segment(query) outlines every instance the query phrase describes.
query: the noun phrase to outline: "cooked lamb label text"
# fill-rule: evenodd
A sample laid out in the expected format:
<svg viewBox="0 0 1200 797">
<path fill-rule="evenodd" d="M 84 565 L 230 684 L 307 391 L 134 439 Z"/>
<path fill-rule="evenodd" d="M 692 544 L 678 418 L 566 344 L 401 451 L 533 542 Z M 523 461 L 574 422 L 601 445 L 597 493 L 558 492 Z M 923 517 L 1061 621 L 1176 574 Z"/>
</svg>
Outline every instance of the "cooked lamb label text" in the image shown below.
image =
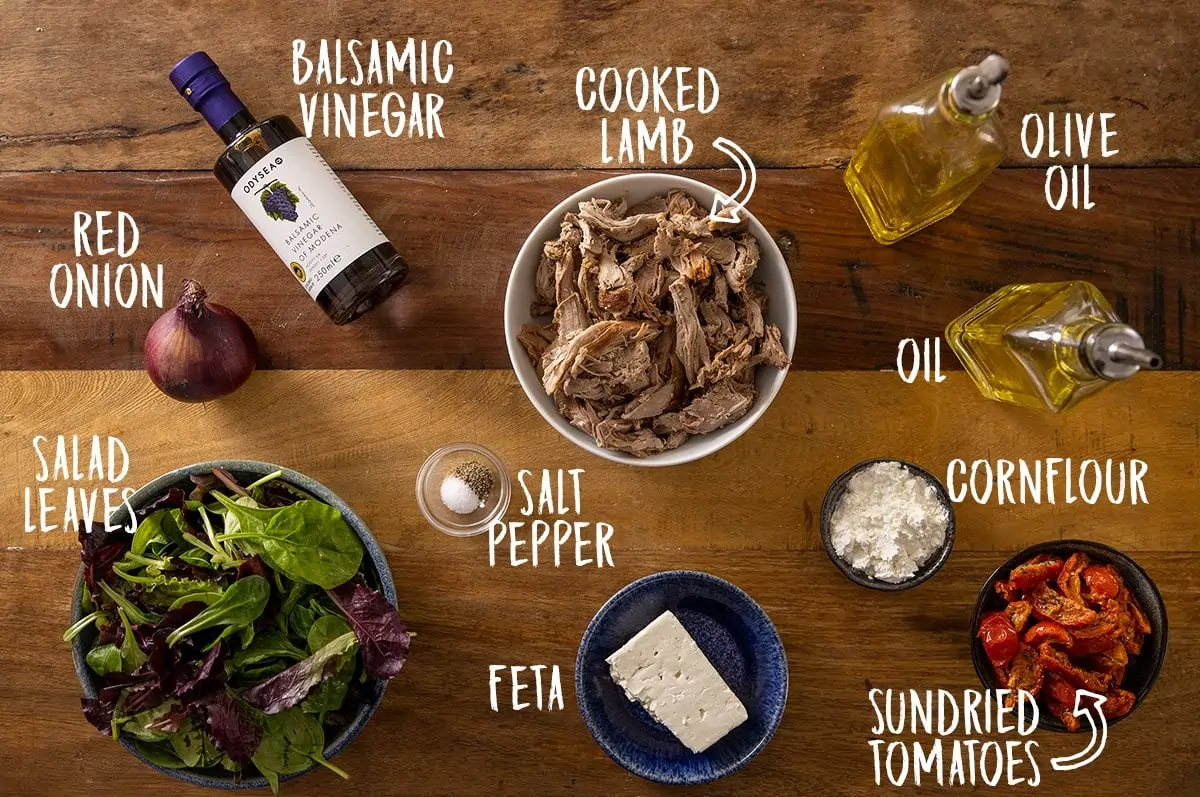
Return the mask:
<svg viewBox="0 0 1200 797">
<path fill-rule="evenodd" d="M 49 281 L 49 297 L 56 308 L 163 308 L 164 266 L 160 263 L 133 262 L 139 243 L 139 232 L 134 217 L 123 211 L 98 210 L 94 211 L 75 211 L 73 221 L 73 243 L 76 259 L 74 263 L 60 262 L 51 267 Z"/>
<path fill-rule="evenodd" d="M 876 786 L 918 786 L 1017 786 L 1038 787 L 1041 773 L 1033 752 L 1040 746 L 1030 738 L 1039 725 L 1038 701 L 1027 691 L 965 689 L 961 693 L 942 690 L 869 689 L 868 698 L 877 720 L 869 732 L 876 738 L 869 738 Z M 979 737 L 1018 737 L 998 740 Z"/>
<path fill-rule="evenodd" d="M 687 161 L 693 150 L 693 143 L 686 133 L 685 113 L 709 114 L 718 106 L 719 88 L 715 75 L 705 67 L 635 67 L 627 70 L 605 67 L 584 66 L 578 70 L 576 77 L 576 96 L 578 107 L 585 112 L 644 114 L 656 114 L 658 119 L 606 115 L 601 118 L 601 163 L 681 165 Z"/>
<path fill-rule="evenodd" d="M 978 504 L 1074 504 L 1080 502 L 1090 505 L 1099 503 L 1139 505 L 1149 503 L 1144 480 L 1148 472 L 1148 463 L 1138 459 L 1124 461 L 1085 459 L 1077 464 L 1070 458 L 1051 457 L 1034 461 L 1001 459 L 966 461 L 962 459 L 954 459 L 947 465 L 946 484 L 951 500 L 956 503 L 972 501 Z"/>
<path fill-rule="evenodd" d="M 1116 113 L 1060 113 L 1050 112 L 1044 115 L 1035 113 L 1026 114 L 1022 121 L 1021 141 L 1024 152 L 1031 159 L 1041 158 L 1086 161 L 1082 164 L 1054 164 L 1047 168 L 1045 184 L 1045 199 L 1052 210 L 1061 210 L 1069 204 L 1072 209 L 1092 210 L 1096 205 L 1091 200 L 1089 158 L 1107 159 L 1119 153 L 1119 149 L 1108 141 L 1118 135 L 1112 124 Z"/>
<path fill-rule="evenodd" d="M 534 567 L 553 564 L 555 568 L 571 564 L 572 553 L 575 566 L 614 567 L 610 543 L 614 530 L 609 523 L 567 519 L 563 515 L 581 516 L 582 508 L 580 476 L 586 472 L 582 469 L 558 470 L 543 469 L 539 483 L 533 471 L 524 469 L 518 472 L 518 483 L 525 497 L 525 504 L 519 511 L 525 517 L 540 516 L 529 522 L 496 520 L 489 529 L 489 563 L 492 568 L 507 554 L 509 564 L 515 567 L 527 565 Z"/>
<path fill-rule="evenodd" d="M 63 435 L 52 437 L 38 435 L 32 438 L 31 444 L 39 465 L 33 476 L 37 486 L 26 486 L 24 492 L 24 529 L 25 533 L 61 531 L 75 533 L 81 522 L 89 528 L 96 524 L 107 524 L 113 512 L 133 495 L 134 489 L 120 485 L 129 471 L 129 457 L 127 448 L 118 437 Z M 134 529 L 130 524 L 125 530 L 132 533 Z M 118 530 L 118 526 L 108 526 L 110 531 Z"/>
<path fill-rule="evenodd" d="M 382 133 L 390 138 L 408 138 L 445 139 L 441 116 L 445 98 L 440 93 L 416 90 L 409 92 L 388 90 L 398 85 L 419 88 L 448 85 L 455 70 L 450 60 L 454 49 L 448 40 L 429 40 L 409 38 L 404 41 L 319 40 L 311 45 L 304 39 L 294 39 L 292 47 L 293 82 L 297 86 L 327 87 L 326 91 L 300 92 L 299 97 L 301 118 L 305 136 L 311 138 L 318 129 L 325 137 L 369 138 Z M 342 94 L 345 85 L 379 89 Z"/>
<path fill-rule="evenodd" d="M 515 711 L 534 708 L 540 711 L 563 710 L 564 704 L 560 669 L 558 665 L 549 666 L 543 664 L 531 665 L 489 665 L 489 679 L 490 707 L 493 712 L 499 712 L 501 703 Z M 507 700 L 511 695 L 511 705 Z M 550 674 L 544 675 L 548 669 Z"/>
<path fill-rule="evenodd" d="M 947 378 L 940 372 L 941 358 L 941 337 L 936 338 L 924 338 L 920 343 L 914 338 L 907 338 L 901 341 L 898 347 L 896 366 L 901 379 L 906 383 L 912 384 L 920 379 L 926 382 L 941 383 Z"/>
</svg>

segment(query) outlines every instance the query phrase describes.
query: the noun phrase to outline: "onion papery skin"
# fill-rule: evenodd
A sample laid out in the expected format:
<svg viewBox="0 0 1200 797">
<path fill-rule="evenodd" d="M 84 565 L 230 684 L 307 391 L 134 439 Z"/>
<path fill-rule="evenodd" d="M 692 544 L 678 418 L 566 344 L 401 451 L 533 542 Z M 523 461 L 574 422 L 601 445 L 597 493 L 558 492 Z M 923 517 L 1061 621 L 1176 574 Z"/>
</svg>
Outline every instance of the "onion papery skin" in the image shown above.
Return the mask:
<svg viewBox="0 0 1200 797">
<path fill-rule="evenodd" d="M 227 307 L 207 301 L 205 291 L 193 280 L 185 280 L 185 287 L 178 303 L 155 322 L 147 334 L 144 346 L 144 364 L 150 379 L 166 395 L 183 402 L 204 402 L 230 394 L 243 385 L 255 370 L 258 353 L 257 341 L 251 329 L 241 317 Z"/>
</svg>

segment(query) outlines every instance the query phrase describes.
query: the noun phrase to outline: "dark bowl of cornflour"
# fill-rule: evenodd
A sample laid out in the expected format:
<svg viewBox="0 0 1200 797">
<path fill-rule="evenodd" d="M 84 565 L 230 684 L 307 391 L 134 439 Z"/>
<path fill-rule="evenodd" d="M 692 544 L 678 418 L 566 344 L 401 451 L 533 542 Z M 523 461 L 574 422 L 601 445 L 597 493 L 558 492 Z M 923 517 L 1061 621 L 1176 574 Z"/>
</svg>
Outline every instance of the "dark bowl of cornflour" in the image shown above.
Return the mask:
<svg viewBox="0 0 1200 797">
<path fill-rule="evenodd" d="M 833 564 L 851 581 L 865 588 L 881 591 L 894 592 L 910 589 L 928 580 L 941 569 L 949 557 L 955 538 L 955 520 L 953 504 L 945 487 L 932 473 L 910 462 L 891 458 L 878 458 L 862 462 L 849 469 L 832 482 L 824 498 L 821 515 L 821 536 L 826 551 Z M 894 580 L 878 577 L 855 566 L 845 559 L 835 546 L 833 524 L 835 514 L 848 494 L 853 478 L 882 464 L 897 465 L 929 488 L 925 495 L 919 497 L 945 513 L 945 526 L 943 538 L 936 548 L 918 562 L 913 573 L 899 580 Z M 893 500 L 902 502 L 907 499 L 902 495 L 896 495 Z"/>
<path fill-rule="evenodd" d="M 1131 657 L 1120 687 L 1135 694 L 1134 708 L 1121 717 L 1106 719 L 1107 725 L 1111 726 L 1131 716 L 1142 704 L 1157 680 L 1167 653 L 1168 628 L 1165 604 L 1154 582 L 1146 571 L 1128 555 L 1108 545 L 1083 540 L 1054 540 L 1033 545 L 1011 556 L 992 573 L 981 589 L 973 611 L 970 625 L 972 661 L 980 681 L 989 690 L 1007 688 L 999 680 L 977 635 L 981 619 L 988 612 L 1004 609 L 1005 602 L 995 588 L 997 581 L 1008 578 L 1013 568 L 1040 554 L 1050 554 L 1066 560 L 1072 553 L 1083 552 L 1093 563 L 1113 565 L 1117 569 L 1130 593 L 1135 597 L 1147 616 L 1152 630 L 1145 638 L 1141 653 Z M 1043 706 L 1039 706 L 1039 729 L 1067 733 L 1068 729 Z M 1089 730 L 1090 726 L 1084 722 L 1080 730 Z"/>
<path fill-rule="evenodd" d="M 282 471 L 280 480 L 339 510 L 363 544 L 365 552 L 359 572 L 370 586 L 379 590 L 391 605 L 398 605 L 395 585 L 383 550 L 363 520 L 333 491 L 311 478 L 295 471 L 275 465 L 251 460 L 221 460 L 190 465 L 161 475 L 138 490 L 114 512 L 109 522 L 112 526 L 129 526 L 129 508 L 136 509 L 148 504 L 175 486 L 189 492 L 194 485 L 189 478 L 193 475 L 210 474 L 214 468 L 223 468 L 240 480 L 249 482 L 276 471 Z M 136 746 L 132 737 L 123 733 L 118 740 L 135 758 L 164 775 L 197 786 L 222 790 L 267 789 L 268 781 L 260 775 L 241 777 L 219 768 L 197 769 L 175 769 L 149 760 Z M 335 731 L 327 730 L 323 757 L 329 761 L 357 738 L 382 701 L 388 680 L 367 681 L 364 699 L 346 724 Z M 74 666 L 85 697 L 96 698 L 103 682 L 86 663 L 86 656 L 96 637 L 95 627 L 89 627 L 71 642 Z M 71 621 L 72 625 L 83 617 L 84 569 L 81 565 L 73 592 Z M 300 777 L 319 766 L 315 763 L 304 771 L 278 776 L 281 782 Z"/>
</svg>

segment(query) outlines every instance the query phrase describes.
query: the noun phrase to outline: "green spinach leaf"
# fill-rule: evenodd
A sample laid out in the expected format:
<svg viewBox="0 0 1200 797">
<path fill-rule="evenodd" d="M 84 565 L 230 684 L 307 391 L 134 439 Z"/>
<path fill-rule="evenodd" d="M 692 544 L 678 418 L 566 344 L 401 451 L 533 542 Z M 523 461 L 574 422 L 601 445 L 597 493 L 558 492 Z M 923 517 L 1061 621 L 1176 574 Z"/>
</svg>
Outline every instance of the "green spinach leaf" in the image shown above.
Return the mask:
<svg viewBox="0 0 1200 797">
<path fill-rule="evenodd" d="M 173 646 L 180 640 L 199 631 L 220 626 L 239 630 L 253 623 L 265 610 L 271 591 L 270 583 L 263 576 L 251 575 L 234 582 L 220 598 L 168 635 L 168 644 Z"/>
<path fill-rule="evenodd" d="M 172 751 L 167 749 L 163 743 L 149 743 L 135 738 L 134 744 L 140 753 L 149 761 L 160 766 L 171 769 L 181 769 L 186 768 L 190 765 L 179 759 Z"/>
<path fill-rule="evenodd" d="M 123 608 L 117 608 L 124 628 L 124 637 L 120 647 L 120 651 L 122 660 L 121 671 L 126 674 L 131 674 L 140 667 L 148 660 L 148 656 L 143 652 L 139 646 L 128 617 Z"/>
<path fill-rule="evenodd" d="M 239 671 L 249 666 L 256 665 L 275 658 L 289 659 L 295 661 L 305 658 L 309 654 L 288 640 L 279 630 L 269 629 L 257 635 L 250 645 L 234 654 L 230 661 L 230 665 L 234 671 Z"/>
<path fill-rule="evenodd" d="M 239 531 L 221 535 L 220 539 L 239 539 L 247 549 L 260 554 L 271 567 L 295 581 L 302 581 L 330 589 L 348 581 L 358 572 L 363 554 L 362 543 L 337 509 L 319 501 L 305 500 L 277 509 L 263 509 L 241 505 L 220 494 L 215 494 L 239 522 Z"/>
<path fill-rule="evenodd" d="M 121 650 L 114 644 L 107 644 L 96 647 L 89 651 L 86 657 L 86 661 L 90 668 L 99 676 L 103 676 L 122 671 L 123 659 Z"/>
</svg>

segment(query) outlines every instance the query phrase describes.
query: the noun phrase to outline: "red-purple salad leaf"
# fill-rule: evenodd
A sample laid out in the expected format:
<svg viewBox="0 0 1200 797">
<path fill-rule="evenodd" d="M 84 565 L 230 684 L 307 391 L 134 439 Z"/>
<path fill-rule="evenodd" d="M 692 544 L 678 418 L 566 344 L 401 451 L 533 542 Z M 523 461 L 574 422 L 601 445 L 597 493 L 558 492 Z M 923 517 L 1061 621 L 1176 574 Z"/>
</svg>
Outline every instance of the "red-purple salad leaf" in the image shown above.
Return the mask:
<svg viewBox="0 0 1200 797">
<path fill-rule="evenodd" d="M 98 698 L 90 698 L 82 697 L 81 701 L 82 709 L 86 719 L 91 724 L 102 734 L 111 735 L 116 700 L 107 700 L 102 697 Z"/>
<path fill-rule="evenodd" d="M 223 686 L 225 674 L 224 663 L 224 643 L 219 640 L 199 665 L 194 668 L 180 680 L 172 693 L 186 703 L 193 702 L 210 694 Z"/>
<path fill-rule="evenodd" d="M 242 695 L 246 702 L 268 714 L 275 714 L 291 708 L 301 703 L 315 687 L 338 671 L 346 654 L 353 650 L 356 640 L 354 635 L 349 632 L 332 640 L 309 656 L 276 675 L 246 690 Z"/>
<path fill-rule="evenodd" d="M 381 593 L 371 589 L 358 579 L 326 591 L 335 604 L 347 618 L 359 641 L 365 672 L 368 678 L 383 679 L 392 679 L 398 674 L 405 662 L 410 649 L 411 638 L 395 607 L 391 605 Z"/>
<path fill-rule="evenodd" d="M 78 527 L 78 538 L 81 545 L 81 559 L 85 567 L 84 577 L 87 587 L 95 593 L 97 580 L 107 580 L 112 574 L 113 564 L 124 556 L 131 544 L 132 536 L 122 528 L 109 531 L 104 522 L 95 522 L 89 526 L 81 522 Z"/>
<path fill-rule="evenodd" d="M 227 754 L 234 762 L 244 767 L 248 765 L 261 740 L 261 727 L 227 690 L 222 689 L 207 698 L 202 704 L 211 738 L 216 748 Z"/>
<path fill-rule="evenodd" d="M 236 578 L 239 579 L 251 575 L 268 576 L 268 571 L 266 565 L 260 556 L 255 554 L 242 561 L 238 568 Z"/>
<path fill-rule="evenodd" d="M 123 714 L 128 715 L 137 714 L 163 704 L 166 697 L 156 683 L 151 682 L 146 684 L 127 688 L 125 691 L 126 699 L 123 709 Z"/>
</svg>

